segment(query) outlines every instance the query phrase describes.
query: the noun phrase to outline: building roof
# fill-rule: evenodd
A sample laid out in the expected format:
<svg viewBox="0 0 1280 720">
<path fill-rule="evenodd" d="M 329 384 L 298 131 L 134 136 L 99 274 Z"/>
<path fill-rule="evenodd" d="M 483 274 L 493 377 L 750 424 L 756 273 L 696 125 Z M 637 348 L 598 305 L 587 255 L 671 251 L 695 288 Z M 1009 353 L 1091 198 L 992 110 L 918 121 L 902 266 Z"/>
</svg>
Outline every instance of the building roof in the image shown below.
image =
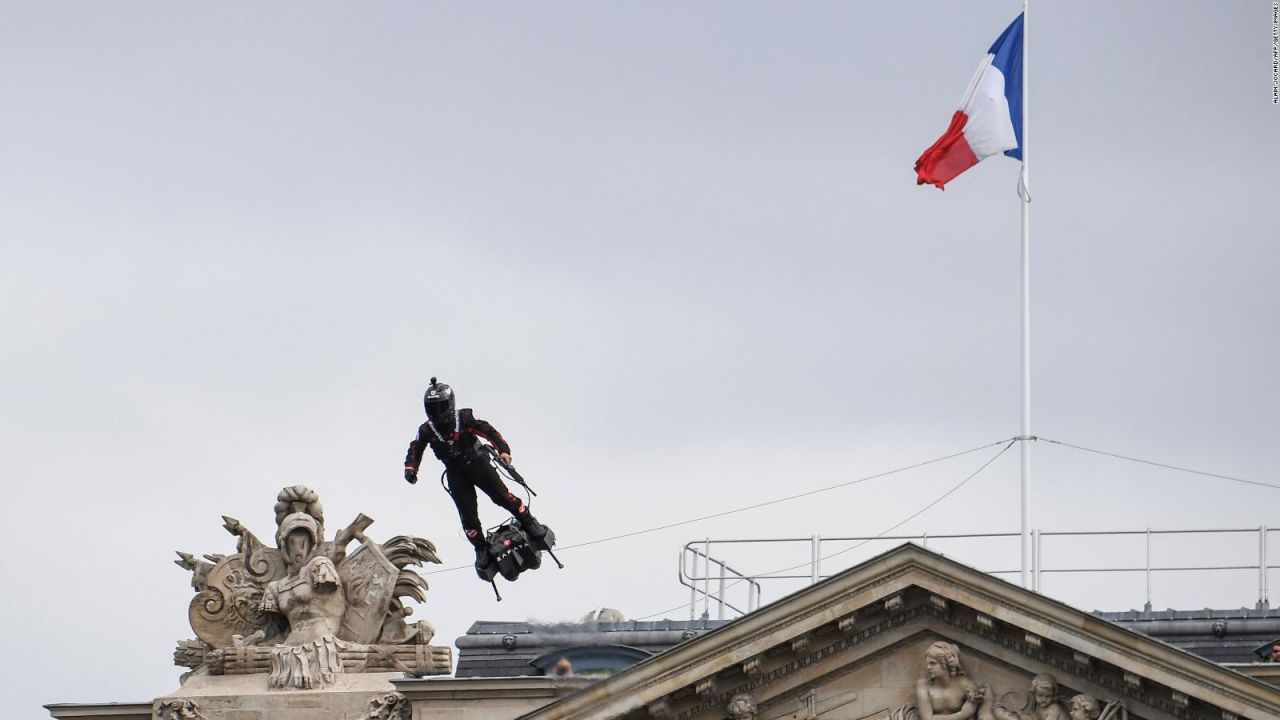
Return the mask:
<svg viewBox="0 0 1280 720">
<path fill-rule="evenodd" d="M 1280 609 L 1261 608 L 1255 609 L 1242 608 L 1233 610 L 1204 609 L 1187 611 L 1175 610 L 1156 611 L 1094 612 L 1095 616 L 1149 636 L 1217 663 L 1224 664 L 1253 663 L 1262 661 L 1256 650 L 1280 636 Z"/>
<path fill-rule="evenodd" d="M 455 643 L 458 649 L 455 677 L 510 677 L 543 675 L 562 655 L 571 662 L 575 674 L 610 675 L 646 657 L 658 654 L 730 621 L 725 620 L 592 622 L 547 624 L 498 621 L 477 621 Z"/>
<path fill-rule="evenodd" d="M 561 655 L 571 661 L 575 673 L 607 676 L 648 656 L 660 654 L 693 637 L 726 624 L 728 620 L 590 622 L 545 624 L 502 621 L 476 621 L 456 643 L 459 650 L 455 677 L 509 677 L 545 675 Z M 1220 664 L 1244 664 L 1260 662 L 1258 651 L 1280 638 L 1280 608 L 1235 609 L 1094 611 L 1092 615 Z"/>
</svg>

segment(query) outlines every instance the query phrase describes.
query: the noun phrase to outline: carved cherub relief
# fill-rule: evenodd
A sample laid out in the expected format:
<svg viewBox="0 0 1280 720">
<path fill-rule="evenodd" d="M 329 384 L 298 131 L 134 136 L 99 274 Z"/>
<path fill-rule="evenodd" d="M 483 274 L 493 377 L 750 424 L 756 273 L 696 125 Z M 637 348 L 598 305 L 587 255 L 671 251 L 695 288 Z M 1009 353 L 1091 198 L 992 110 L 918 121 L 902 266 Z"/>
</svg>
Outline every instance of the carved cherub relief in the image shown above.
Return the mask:
<svg viewBox="0 0 1280 720">
<path fill-rule="evenodd" d="M 1080 694 L 1073 697 L 1070 702 L 1069 716 L 1071 720 L 1098 720 L 1101 712 L 1101 707 L 1097 699 L 1087 694 Z"/>
<path fill-rule="evenodd" d="M 741 693 L 733 696 L 727 705 L 726 709 L 727 717 L 731 720 L 756 720 L 758 709 L 757 703 L 749 693 Z"/>
<path fill-rule="evenodd" d="M 1036 674 L 1031 680 L 1029 691 L 1030 698 L 1026 706 L 1020 709 L 1013 709 L 997 704 L 984 709 L 980 716 L 980 720 L 1049 720 L 1068 720 L 1068 714 L 1058 701 L 1058 683 L 1051 674 Z"/>
<path fill-rule="evenodd" d="M 925 650 L 923 674 L 915 683 L 915 703 L 907 704 L 890 713 L 891 720 L 1124 720 L 1128 717 L 1123 701 L 1114 701 L 1106 704 L 1089 695 L 1079 694 L 1071 698 L 1069 712 L 1059 700 L 1060 687 L 1057 681 L 1051 674 L 1041 673 L 1031 678 L 1027 692 L 1013 691 L 998 695 L 989 686 L 981 685 L 966 673 L 961 661 L 959 648 L 951 643 L 937 640 Z M 1012 696 L 1017 707 L 1005 704 Z"/>
</svg>

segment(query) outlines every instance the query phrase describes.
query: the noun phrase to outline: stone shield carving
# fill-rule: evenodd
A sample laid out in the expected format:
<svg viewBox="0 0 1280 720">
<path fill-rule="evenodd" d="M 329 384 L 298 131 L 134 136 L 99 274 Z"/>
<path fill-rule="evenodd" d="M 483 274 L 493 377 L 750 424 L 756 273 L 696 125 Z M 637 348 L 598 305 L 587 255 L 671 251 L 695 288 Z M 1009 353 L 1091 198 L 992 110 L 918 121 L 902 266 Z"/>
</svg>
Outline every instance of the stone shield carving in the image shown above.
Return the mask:
<svg viewBox="0 0 1280 720">
<path fill-rule="evenodd" d="M 261 629 L 268 635 L 278 634 L 280 624 L 277 619 L 264 614 L 259 609 L 266 583 L 284 576 L 285 562 L 277 551 L 265 549 L 255 554 L 249 564 L 238 554 L 222 558 L 208 574 L 208 587 L 197 594 L 190 603 L 188 613 L 191 626 L 198 638 L 213 647 L 232 647 L 234 635 L 247 636 Z"/>
<path fill-rule="evenodd" d="M 338 566 L 338 572 L 347 590 L 346 594 L 348 605 L 342 620 L 340 636 L 353 642 L 366 644 L 374 642 L 380 633 L 392 599 L 399 571 L 385 556 L 376 544 L 365 541 Z"/>
</svg>

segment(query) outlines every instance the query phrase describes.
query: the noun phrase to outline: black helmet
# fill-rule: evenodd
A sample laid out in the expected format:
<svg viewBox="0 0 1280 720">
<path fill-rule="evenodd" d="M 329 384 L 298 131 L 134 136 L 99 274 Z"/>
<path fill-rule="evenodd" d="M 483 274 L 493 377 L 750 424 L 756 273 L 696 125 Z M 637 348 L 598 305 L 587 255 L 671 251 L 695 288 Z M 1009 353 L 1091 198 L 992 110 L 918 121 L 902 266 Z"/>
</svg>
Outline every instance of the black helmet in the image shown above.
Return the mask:
<svg viewBox="0 0 1280 720">
<path fill-rule="evenodd" d="M 424 408 L 428 417 L 437 425 L 443 424 L 452 427 L 455 411 L 455 394 L 450 386 L 439 382 L 434 376 L 430 380 L 430 386 L 424 396 Z"/>
</svg>

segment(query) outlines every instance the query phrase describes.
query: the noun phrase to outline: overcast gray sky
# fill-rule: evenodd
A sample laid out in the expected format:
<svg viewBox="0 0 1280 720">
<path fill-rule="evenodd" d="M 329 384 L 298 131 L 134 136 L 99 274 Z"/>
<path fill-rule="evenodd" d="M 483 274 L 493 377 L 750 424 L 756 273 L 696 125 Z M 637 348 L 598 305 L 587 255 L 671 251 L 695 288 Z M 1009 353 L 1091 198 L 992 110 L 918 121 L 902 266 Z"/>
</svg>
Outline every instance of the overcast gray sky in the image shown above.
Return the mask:
<svg viewBox="0 0 1280 720">
<path fill-rule="evenodd" d="M 375 539 L 410 532 L 434 539 L 448 565 L 469 563 L 470 552 L 431 465 L 413 488 L 401 480 L 401 457 L 419 421 L 425 380 L 436 374 L 511 440 L 517 464 L 540 493 L 535 509 L 567 545 L 698 516 L 890 469 L 1016 435 L 1020 421 L 1017 162 L 988 159 L 941 191 L 914 186 L 913 161 L 945 128 L 978 61 L 1021 3 L 785 2 L 334 3 L 5 2 L 0 8 L 0 337 L 4 338 L 0 433 L 10 550 L 4 556 L 5 716 L 41 717 L 41 702 L 143 701 L 177 688 L 173 642 L 187 637 L 188 575 L 171 564 L 172 551 L 231 552 L 219 515 L 232 515 L 268 538 L 278 488 L 304 482 L 321 493 L 332 529 L 365 512 Z M 1279 483 L 1276 190 L 1278 108 L 1271 101 L 1271 2 L 1037 2 L 1030 28 L 1035 434 L 1265 482 Z M 678 547 L 692 538 L 877 534 L 933 501 L 995 453 L 991 451 L 729 518 L 563 553 L 567 570 L 544 569 L 506 587 L 502 604 L 467 571 L 434 574 L 425 616 L 448 645 L 475 619 L 571 619 L 602 605 L 642 618 L 688 600 L 675 575 Z M 1046 530 L 1280 525 L 1280 491 L 1175 474 L 1041 443 L 1035 447 L 1036 525 Z M 1018 527 L 1017 450 L 903 528 L 904 532 L 1013 532 Z M 1245 574 L 1157 580 L 1156 607 L 1253 606 L 1258 578 Z M 1051 578 L 1045 591 L 1090 610 L 1141 607 L 1142 582 L 1111 577 L 1083 585 Z M 1256 561 L 1257 538 L 1165 545 L 1156 560 Z M 1139 545 L 1046 548 L 1046 562 L 1141 561 Z M 969 563 L 1016 567 L 1015 543 L 985 553 L 937 545 Z M 808 559 L 805 550 L 733 558 L 754 573 Z M 869 556 L 871 546 L 828 561 L 829 572 Z"/>
</svg>

